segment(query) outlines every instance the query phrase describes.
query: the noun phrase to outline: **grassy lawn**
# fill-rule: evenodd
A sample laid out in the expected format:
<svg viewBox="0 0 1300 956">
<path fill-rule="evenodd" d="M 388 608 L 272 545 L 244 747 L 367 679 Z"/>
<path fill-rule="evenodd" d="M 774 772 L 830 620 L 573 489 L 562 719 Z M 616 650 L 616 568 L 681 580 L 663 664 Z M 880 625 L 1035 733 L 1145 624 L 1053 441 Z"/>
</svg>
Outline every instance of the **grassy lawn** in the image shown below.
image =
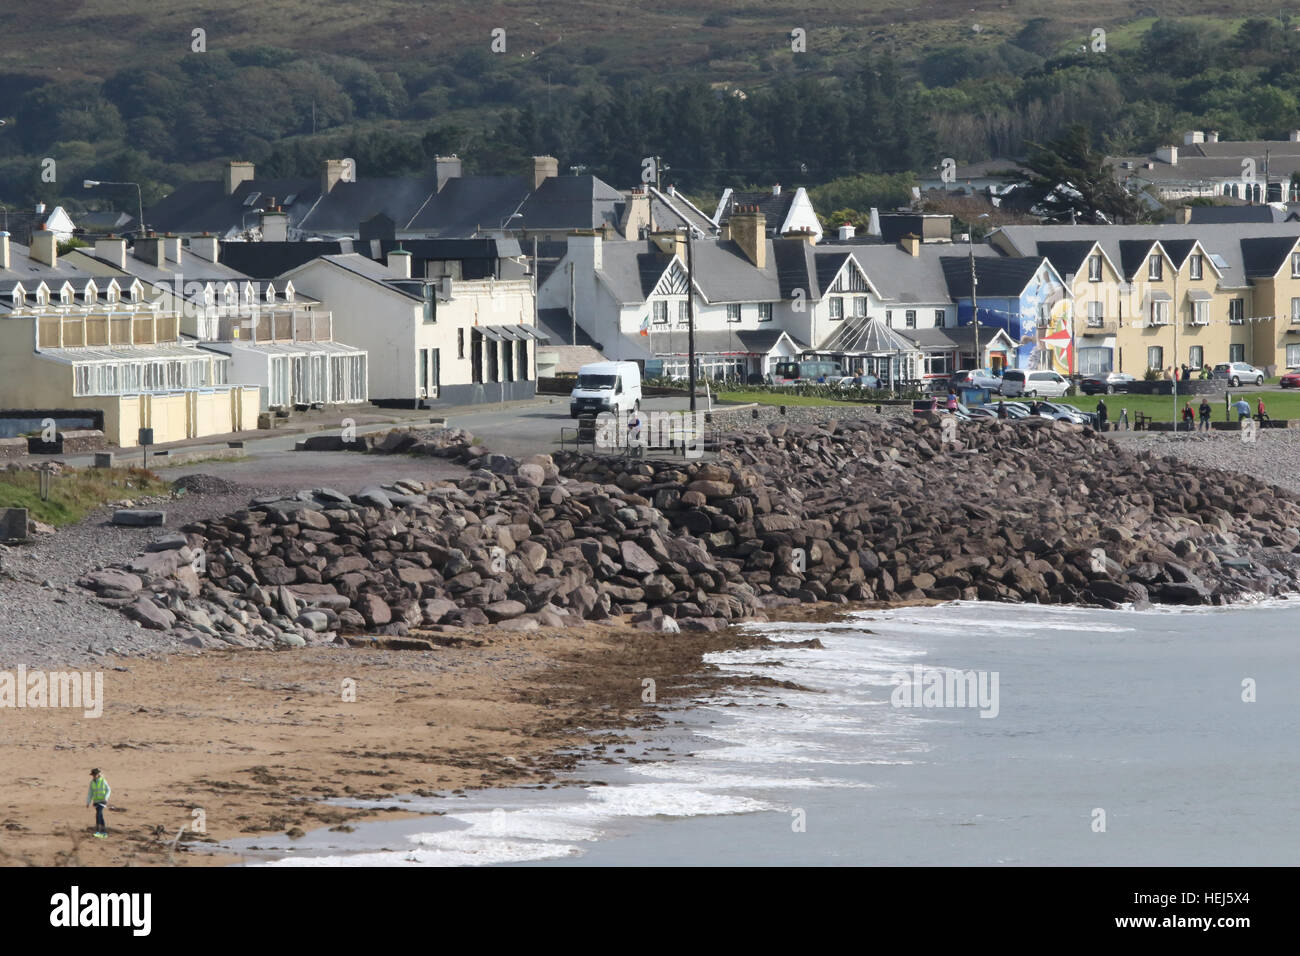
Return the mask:
<svg viewBox="0 0 1300 956">
<path fill-rule="evenodd" d="M 42 502 L 39 491 L 39 474 L 29 471 L 0 472 L 0 507 L 28 508 L 30 518 L 48 523 L 57 527 L 75 523 L 91 511 L 108 502 L 169 493 L 170 484 L 154 473 L 137 468 L 116 469 L 65 469 L 62 474 L 51 477 L 50 499 Z"/>
<path fill-rule="evenodd" d="M 723 391 L 713 393 L 715 399 L 719 402 L 742 404 L 755 403 L 764 405 L 809 406 L 825 406 L 845 404 L 858 405 L 875 403 L 871 398 L 858 401 L 833 399 L 828 397 L 806 396 L 795 393 L 783 394 L 758 391 Z"/>
<path fill-rule="evenodd" d="M 1116 421 L 1122 409 L 1127 407 L 1131 423 L 1138 410 L 1158 421 L 1175 421 L 1172 396 L 1162 396 L 1117 394 L 1108 396 L 1080 396 L 1049 400 L 1075 406 L 1083 411 L 1095 412 L 1099 398 L 1105 397 L 1109 420 Z M 1263 396 L 1269 416 L 1276 419 L 1300 418 L 1300 390 L 1281 392 L 1253 392 L 1233 393 L 1233 401 L 1243 394 L 1254 413 L 1258 399 Z M 1213 421 L 1238 420 L 1235 411 L 1225 418 L 1225 406 L 1221 396 L 1209 396 Z M 1199 419 L 1199 406 L 1202 396 L 1178 397 L 1178 408 L 1180 416 L 1183 404 L 1189 400 Z"/>
</svg>

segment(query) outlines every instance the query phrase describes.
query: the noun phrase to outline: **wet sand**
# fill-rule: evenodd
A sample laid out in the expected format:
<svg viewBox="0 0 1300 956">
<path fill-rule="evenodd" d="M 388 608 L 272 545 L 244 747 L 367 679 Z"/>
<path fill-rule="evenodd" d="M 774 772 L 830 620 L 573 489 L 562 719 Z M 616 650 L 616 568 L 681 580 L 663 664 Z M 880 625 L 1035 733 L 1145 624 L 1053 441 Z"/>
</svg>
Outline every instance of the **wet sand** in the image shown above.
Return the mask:
<svg viewBox="0 0 1300 956">
<path fill-rule="evenodd" d="M 471 634 L 482 646 L 462 645 L 425 653 L 334 648 L 277 652 L 230 650 L 158 658 L 104 658 L 104 711 L 97 720 L 71 709 L 0 709 L 0 865 L 225 865 L 240 858 L 190 849 L 193 845 L 269 833 L 299 833 L 409 812 L 359 810 L 323 805 L 328 797 L 363 799 L 549 782 L 579 762 L 573 748 L 590 742 L 595 732 L 615 730 L 635 736 L 637 729 L 662 725 L 662 709 L 717 690 L 724 679 L 701 659 L 705 652 L 764 643 L 734 627 L 718 633 L 658 634 L 590 623 L 580 627 L 524 633 L 484 630 Z M 108 840 L 93 839 L 94 812 L 84 806 L 90 769 L 99 766 L 112 787 Z M 203 832 L 192 832 L 196 809 L 202 811 Z M 347 679 L 355 682 L 355 700 L 344 700 Z M 645 679 L 654 681 L 654 697 L 647 700 Z"/>
</svg>

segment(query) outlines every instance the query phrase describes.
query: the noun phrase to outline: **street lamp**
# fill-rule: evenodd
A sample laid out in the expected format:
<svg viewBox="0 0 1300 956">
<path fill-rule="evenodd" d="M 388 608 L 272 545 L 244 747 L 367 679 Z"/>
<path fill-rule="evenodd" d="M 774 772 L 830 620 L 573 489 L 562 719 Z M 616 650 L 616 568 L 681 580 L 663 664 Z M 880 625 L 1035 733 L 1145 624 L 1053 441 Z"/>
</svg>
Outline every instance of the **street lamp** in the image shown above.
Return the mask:
<svg viewBox="0 0 1300 956">
<path fill-rule="evenodd" d="M 988 213 L 977 216 L 968 226 L 968 243 L 972 289 L 973 322 L 976 369 L 982 369 L 981 357 L 979 341 L 979 325 L 978 316 L 977 279 L 975 259 L 973 251 L 973 229 L 974 223 L 981 219 L 990 218 Z"/>
<path fill-rule="evenodd" d="M 138 200 L 138 216 L 139 230 L 142 236 L 147 232 L 143 219 L 142 200 L 142 194 L 140 184 L 133 182 L 125 182 L 99 181 L 87 179 L 83 181 L 83 189 L 90 189 L 103 185 L 132 186 L 136 188 Z"/>
</svg>

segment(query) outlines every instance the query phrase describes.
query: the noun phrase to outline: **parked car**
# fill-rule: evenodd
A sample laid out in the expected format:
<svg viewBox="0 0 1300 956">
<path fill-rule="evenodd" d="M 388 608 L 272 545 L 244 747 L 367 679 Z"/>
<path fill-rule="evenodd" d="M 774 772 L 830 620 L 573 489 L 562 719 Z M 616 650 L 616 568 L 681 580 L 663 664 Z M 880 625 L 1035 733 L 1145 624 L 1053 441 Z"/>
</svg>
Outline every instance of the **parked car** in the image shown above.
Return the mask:
<svg viewBox="0 0 1300 956">
<path fill-rule="evenodd" d="M 882 383 L 878 377 L 869 373 L 852 376 L 846 376 L 839 379 L 837 384 L 842 387 L 855 388 L 878 389 L 882 387 Z"/>
<path fill-rule="evenodd" d="M 1085 376 L 1080 383 L 1080 390 L 1085 394 L 1091 395 L 1101 393 L 1107 394 L 1126 393 L 1137 379 L 1132 375 L 1120 372 L 1110 372 L 1097 375 Z"/>
<path fill-rule="evenodd" d="M 1065 395 L 1070 387 L 1070 382 L 1058 373 L 1051 371 L 1010 369 L 1005 371 L 1002 378 L 1001 394 L 1008 396 L 1021 395 L 1059 397 Z"/>
<path fill-rule="evenodd" d="M 1293 388 L 1300 387 L 1300 371 L 1291 371 L 1282 376 L 1279 383 L 1281 388 Z"/>
<path fill-rule="evenodd" d="M 1057 420 L 1062 420 L 1077 424 L 1091 424 L 1095 426 L 1098 420 L 1098 415 L 1094 412 L 1085 412 L 1073 406 L 1065 404 L 1044 401 L 1039 404 L 1048 413 L 1047 417 Z"/>
<path fill-rule="evenodd" d="M 999 406 L 1005 407 L 1008 420 L 1017 420 L 1029 417 L 1030 413 L 1029 407 L 1025 404 L 1012 401 L 1005 402 L 991 403 L 988 407 L 992 408 L 996 417 Z"/>
<path fill-rule="evenodd" d="M 1264 374 L 1260 369 L 1243 362 L 1234 362 L 1230 363 L 1221 363 L 1214 366 L 1212 373 L 1214 379 L 1227 380 L 1231 386 L 1236 387 L 1246 382 L 1262 385 L 1264 380 Z"/>
<path fill-rule="evenodd" d="M 990 369 L 985 368 L 981 369 L 971 369 L 958 371 L 948 381 L 949 386 L 958 389 L 965 387 L 978 388 L 987 388 L 996 392 L 1001 386 L 1002 382 L 1001 377 Z"/>
</svg>

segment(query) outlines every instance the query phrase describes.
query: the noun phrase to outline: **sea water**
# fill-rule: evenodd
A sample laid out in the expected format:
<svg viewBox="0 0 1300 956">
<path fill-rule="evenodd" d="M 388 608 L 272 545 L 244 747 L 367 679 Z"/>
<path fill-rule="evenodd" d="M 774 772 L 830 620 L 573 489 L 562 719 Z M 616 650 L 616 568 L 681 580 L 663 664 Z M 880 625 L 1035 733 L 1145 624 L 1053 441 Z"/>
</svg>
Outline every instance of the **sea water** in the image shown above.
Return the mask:
<svg viewBox="0 0 1300 956">
<path fill-rule="evenodd" d="M 275 865 L 684 865 L 1296 865 L 1300 855 L 1300 602 L 1225 609 L 1124 611 L 962 602 L 938 606 L 855 613 L 843 622 L 763 625 L 777 645 L 710 655 L 708 659 L 729 674 L 767 676 L 805 689 L 746 686 L 673 715 L 672 729 L 654 733 L 637 753 L 645 762 L 584 764 L 573 776 L 585 786 L 474 792 L 464 799 L 405 798 L 373 804 L 442 811 L 446 815 L 363 824 L 347 836 L 320 830 L 299 841 L 234 841 L 229 847 L 261 846 L 252 856 Z M 818 637 L 823 649 L 788 646 Z"/>
</svg>

